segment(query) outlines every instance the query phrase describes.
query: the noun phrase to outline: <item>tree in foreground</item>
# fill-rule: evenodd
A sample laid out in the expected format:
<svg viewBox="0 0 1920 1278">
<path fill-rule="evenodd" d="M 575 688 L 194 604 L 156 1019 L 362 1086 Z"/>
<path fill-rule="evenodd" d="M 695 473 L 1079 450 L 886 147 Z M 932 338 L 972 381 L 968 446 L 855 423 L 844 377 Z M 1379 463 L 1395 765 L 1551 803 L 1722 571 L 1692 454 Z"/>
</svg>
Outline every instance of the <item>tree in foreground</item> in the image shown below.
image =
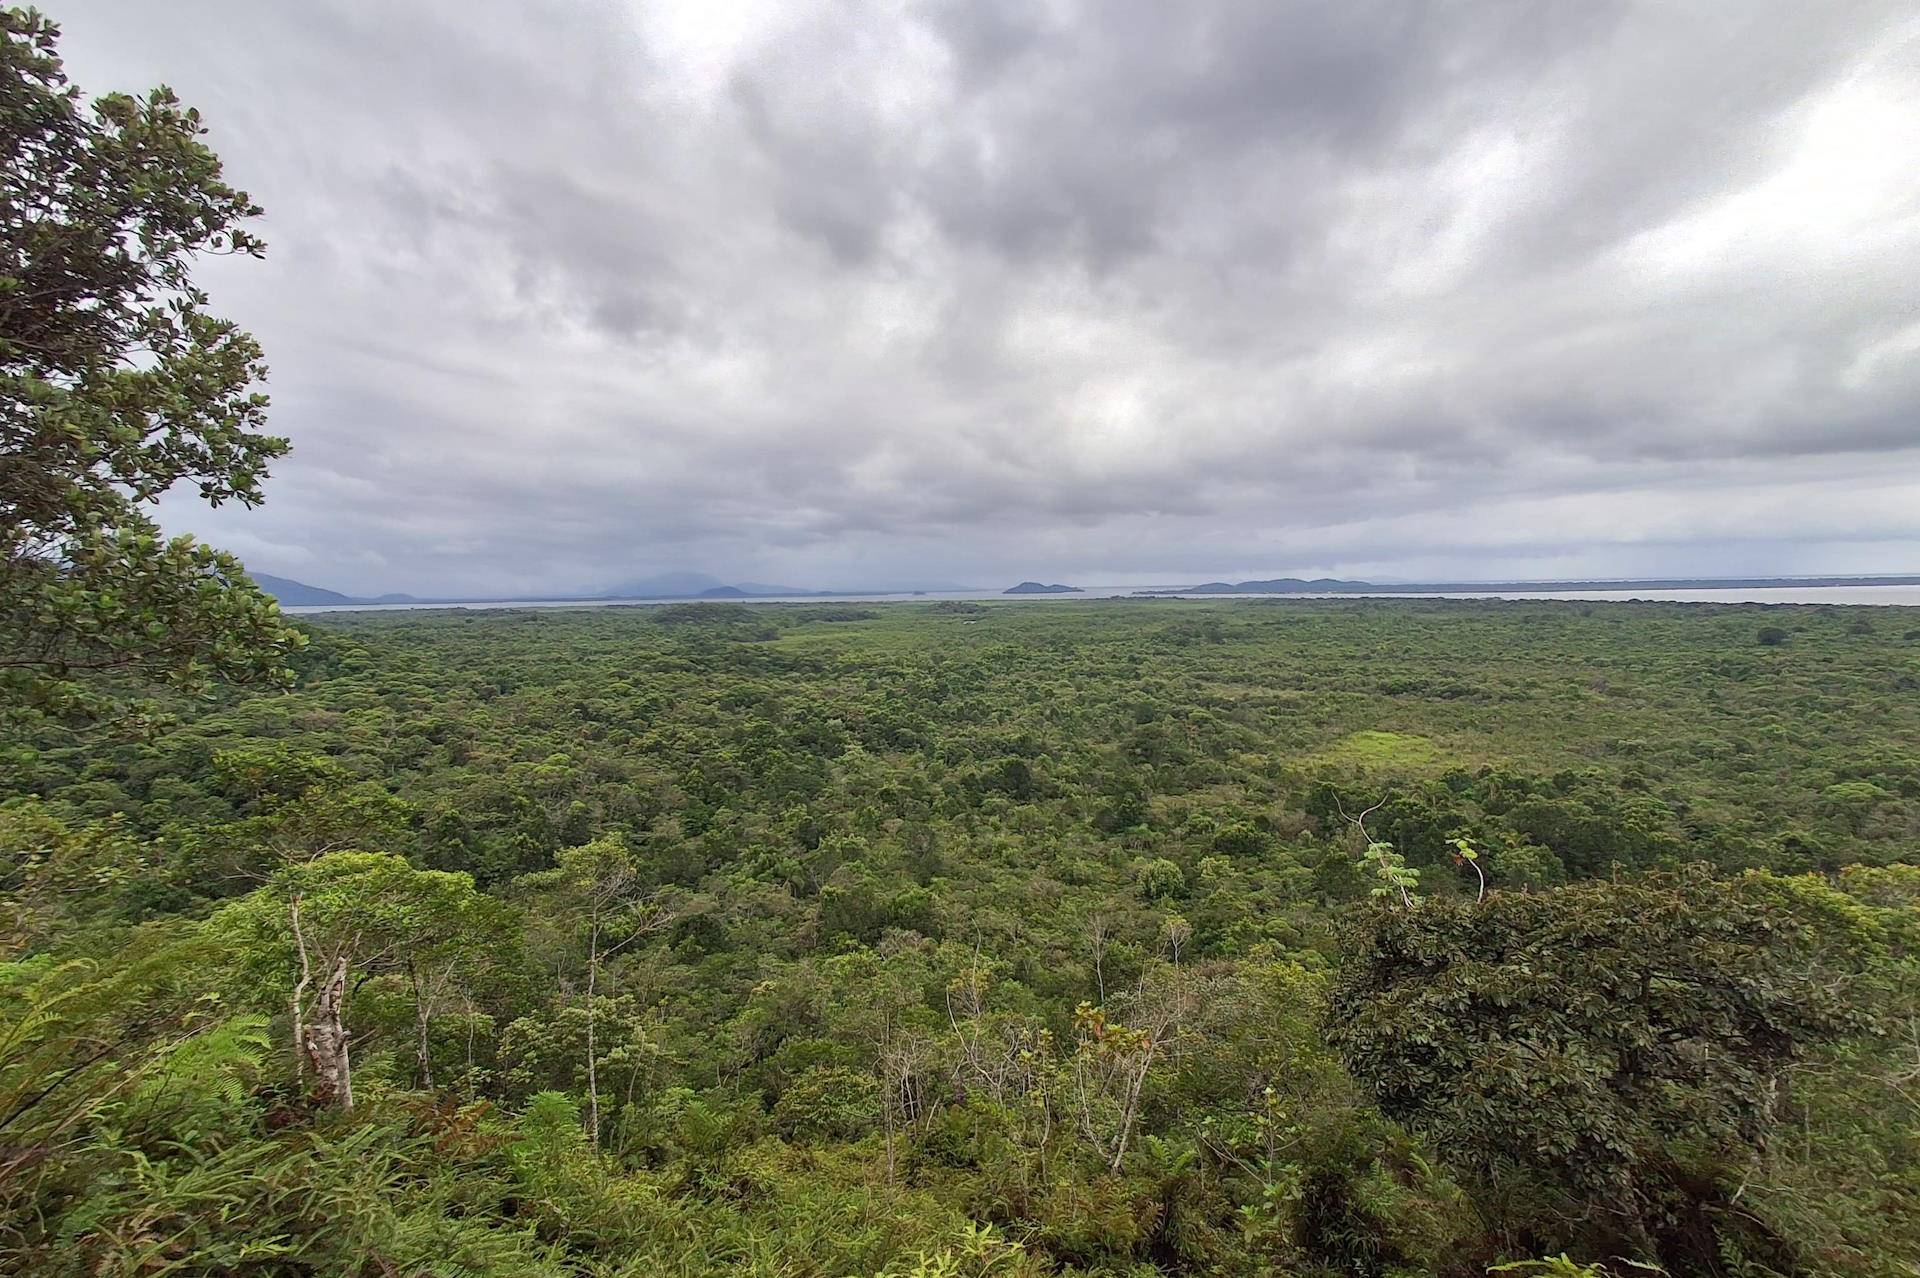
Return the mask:
<svg viewBox="0 0 1920 1278">
<path fill-rule="evenodd" d="M 1849 1025 L 1846 965 L 1775 879 L 1761 874 L 1729 882 L 1688 870 L 1629 881 L 1584 883 L 1541 894 L 1495 893 L 1481 903 L 1434 900 L 1413 909 L 1376 909 L 1358 929 L 1330 1002 L 1328 1039 L 1385 1113 L 1419 1130 L 1477 1185 L 1476 1199 L 1513 1255 L 1580 1246 L 1590 1254 L 1651 1257 L 1683 1269 L 1737 1250 L 1777 1269 L 1792 1249 L 1737 1206 L 1740 1182 L 1752 1172 L 1778 1115 L 1786 1071 L 1811 1046 L 1831 1039 Z"/>
<path fill-rule="evenodd" d="M 267 399 L 254 389 L 266 373 L 258 344 L 230 321 L 212 315 L 190 272 L 206 254 L 261 255 L 263 244 L 240 224 L 261 211 L 225 180 L 198 116 L 163 87 L 139 97 L 111 93 L 88 102 L 67 82 L 56 48 L 58 28 L 33 10 L 0 10 L 0 722 L 36 715 L 80 723 L 139 706 L 138 692 L 155 684 L 196 692 L 211 681 L 270 682 L 287 678 L 283 657 L 299 640 L 233 557 L 183 537 L 166 538 L 147 512 L 169 489 L 191 484 L 210 505 L 259 503 L 267 466 L 288 444 L 262 432 Z"/>
<path fill-rule="evenodd" d="M 286 1002 L 298 1073 L 318 1102 L 348 1110 L 353 1104 L 351 1003 L 355 992 L 372 979 L 392 978 L 403 985 L 413 1004 L 416 1057 L 422 1085 L 432 1087 L 429 1041 L 432 1018 L 461 978 L 482 966 L 487 947 L 517 942 L 509 909 L 478 891 L 466 874 L 417 870 L 399 857 L 379 853 L 337 852 L 285 868 L 272 884 L 231 906 L 216 918 L 215 928 L 231 937 L 259 972 L 261 990 L 292 986 Z"/>
</svg>

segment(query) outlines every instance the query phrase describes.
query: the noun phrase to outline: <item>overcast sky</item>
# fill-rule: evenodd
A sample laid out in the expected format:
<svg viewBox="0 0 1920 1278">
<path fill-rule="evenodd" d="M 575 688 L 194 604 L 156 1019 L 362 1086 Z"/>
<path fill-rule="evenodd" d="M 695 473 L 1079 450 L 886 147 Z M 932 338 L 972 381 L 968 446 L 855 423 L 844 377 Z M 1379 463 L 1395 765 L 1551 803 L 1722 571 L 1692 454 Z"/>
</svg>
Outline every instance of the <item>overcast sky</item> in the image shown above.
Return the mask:
<svg viewBox="0 0 1920 1278">
<path fill-rule="evenodd" d="M 266 208 L 267 261 L 213 264 L 203 273 L 217 303 L 266 345 L 277 430 L 295 441 L 256 512 L 168 507 L 167 522 L 240 552 L 253 568 L 352 592 L 515 592 L 595 587 L 670 568 L 821 588 L 922 580 L 998 586 L 1026 576 L 1104 585 L 1317 573 L 1406 578 L 1920 570 L 1920 18 L 1910 0 L 1714 0 L 1498 2 L 975 0 L 920 4 L 418 0 L 49 0 L 75 80 L 90 91 L 168 83 L 206 114 L 231 178 Z"/>
</svg>

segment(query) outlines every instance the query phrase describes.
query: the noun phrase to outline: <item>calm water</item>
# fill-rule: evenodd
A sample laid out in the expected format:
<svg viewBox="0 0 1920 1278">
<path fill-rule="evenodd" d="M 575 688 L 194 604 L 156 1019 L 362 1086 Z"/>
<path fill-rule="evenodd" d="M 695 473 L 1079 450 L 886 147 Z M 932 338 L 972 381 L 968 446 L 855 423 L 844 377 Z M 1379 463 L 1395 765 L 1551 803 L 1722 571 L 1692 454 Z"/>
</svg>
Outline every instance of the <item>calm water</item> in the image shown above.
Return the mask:
<svg viewBox="0 0 1920 1278">
<path fill-rule="evenodd" d="M 1900 606 L 1920 607 L 1920 585 L 1861 586 L 1558 591 L 1409 593 L 1389 590 L 1332 594 L 1213 594 L 1180 596 L 1199 599 L 1442 598 L 1479 598 L 1614 601 L 1638 600 L 1735 604 L 1814 604 Z M 1127 597 L 1136 593 L 1137 587 L 1088 587 L 1083 593 L 1066 595 L 1007 595 L 991 590 L 879 594 L 842 594 L 756 597 L 751 599 L 713 601 L 732 603 L 872 603 L 951 600 L 1002 600 L 1013 602 L 1040 600 L 1078 601 Z M 618 607 L 690 602 L 684 600 L 554 601 L 500 600 L 466 602 L 288 606 L 282 610 L 290 615 L 350 611 L 398 611 L 453 608 L 469 609 Z"/>
</svg>

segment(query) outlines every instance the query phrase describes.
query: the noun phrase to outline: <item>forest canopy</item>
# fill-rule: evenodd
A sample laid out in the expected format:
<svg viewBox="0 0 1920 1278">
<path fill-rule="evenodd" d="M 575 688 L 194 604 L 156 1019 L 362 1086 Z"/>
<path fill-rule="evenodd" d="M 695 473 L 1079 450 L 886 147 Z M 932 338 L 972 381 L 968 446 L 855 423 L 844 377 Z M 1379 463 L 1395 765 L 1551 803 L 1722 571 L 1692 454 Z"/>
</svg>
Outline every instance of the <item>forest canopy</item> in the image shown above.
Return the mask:
<svg viewBox="0 0 1920 1278">
<path fill-rule="evenodd" d="M 461 1253 L 500 1272 L 1101 1273 L 1466 1273 L 1538 1256 L 1683 1273 L 1894 1274 L 1916 1254 L 1913 947 L 1920 921 L 1919 647 L 1898 610 L 1356 601 L 1114 603 L 886 606 L 846 621 L 803 607 L 336 614 L 310 627 L 291 693 L 233 693 L 155 735 L 111 741 L 49 728 L 15 750 L 0 832 L 10 850 L 7 1089 L 6 1253 L 26 1266 L 103 1265 L 140 1244 L 217 1270 L 225 1218 L 306 1265 L 440 1272 L 426 1256 Z M 324 1202 L 368 1204 L 340 1229 Z M 1760 615 L 1793 642 L 1755 644 Z"/>
</svg>

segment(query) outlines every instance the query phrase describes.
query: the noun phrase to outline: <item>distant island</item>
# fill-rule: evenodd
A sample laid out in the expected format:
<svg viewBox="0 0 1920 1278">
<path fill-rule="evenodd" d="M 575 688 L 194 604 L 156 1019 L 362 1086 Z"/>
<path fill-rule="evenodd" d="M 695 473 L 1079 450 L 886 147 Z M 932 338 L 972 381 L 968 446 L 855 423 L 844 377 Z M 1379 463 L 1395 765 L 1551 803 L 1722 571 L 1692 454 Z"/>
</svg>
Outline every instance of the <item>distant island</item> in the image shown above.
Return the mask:
<svg viewBox="0 0 1920 1278">
<path fill-rule="evenodd" d="M 372 598 L 360 598 L 290 579 L 255 572 L 249 574 L 256 585 L 283 605 L 302 606 L 350 605 L 376 603 L 407 603 L 418 602 L 412 596 L 403 594 L 387 594 Z"/>
<path fill-rule="evenodd" d="M 1206 594 L 1288 594 L 1391 593 L 1404 594 L 1653 590 L 1801 588 L 1920 585 L 1920 573 L 1872 576 L 1600 579 L 1541 581 L 1508 581 L 1384 583 L 1327 578 L 1314 579 L 1282 578 L 1233 583 L 1214 581 L 1190 587 L 1139 591 L 1135 594 L 1152 596 Z"/>
<path fill-rule="evenodd" d="M 1082 588 L 1061 584 L 1046 584 L 1029 580 L 1020 583 L 1002 592 L 1008 595 L 1083 593 Z"/>
<path fill-rule="evenodd" d="M 1184 590 L 1160 590 L 1139 592 L 1147 594 L 1233 593 L 1322 593 L 1349 590 L 1371 591 L 1385 588 L 1365 582 L 1326 578 L 1308 580 L 1296 578 L 1281 578 L 1267 580 L 1230 583 L 1217 581 L 1204 583 Z"/>
<path fill-rule="evenodd" d="M 589 593 L 417 597 L 409 594 L 385 594 L 373 597 L 355 596 L 287 578 L 256 572 L 249 574 L 259 588 L 285 606 L 347 609 L 382 604 L 462 605 L 508 602 L 552 604 L 591 604 L 617 602 L 841 597 L 852 595 L 874 596 L 908 593 L 924 595 L 927 590 L 886 587 L 846 590 L 820 590 L 757 582 L 726 584 L 705 574 L 686 572 L 669 573 L 621 584 L 604 591 Z M 1043 592 L 1072 591 L 1075 587 L 1052 587 L 1026 583 Z M 943 586 L 937 589 L 963 589 Z"/>
</svg>

